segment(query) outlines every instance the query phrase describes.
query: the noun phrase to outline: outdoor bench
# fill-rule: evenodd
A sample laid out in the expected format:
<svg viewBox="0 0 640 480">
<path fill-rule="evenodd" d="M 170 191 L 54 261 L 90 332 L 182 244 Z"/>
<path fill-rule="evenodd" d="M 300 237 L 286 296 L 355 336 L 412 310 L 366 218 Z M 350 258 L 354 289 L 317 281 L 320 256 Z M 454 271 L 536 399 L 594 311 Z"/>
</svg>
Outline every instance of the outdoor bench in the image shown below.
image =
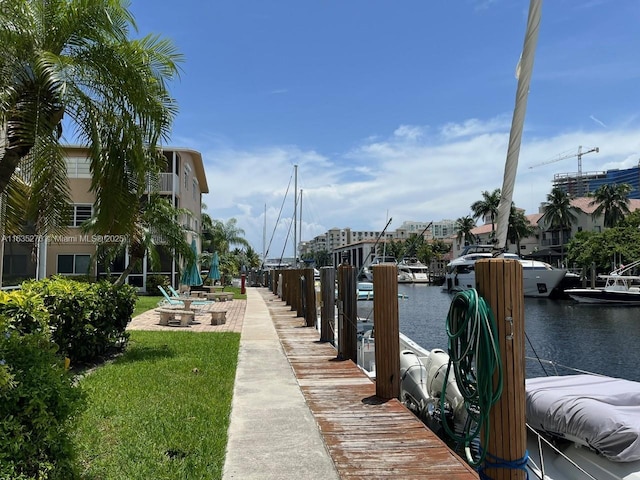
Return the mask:
<svg viewBox="0 0 640 480">
<path fill-rule="evenodd" d="M 194 312 L 191 310 L 173 309 L 169 309 L 165 308 L 163 309 L 158 309 L 160 316 L 159 325 L 164 326 L 187 326 L 194 321 Z M 179 323 L 176 319 L 177 315 L 179 318 Z"/>
</svg>

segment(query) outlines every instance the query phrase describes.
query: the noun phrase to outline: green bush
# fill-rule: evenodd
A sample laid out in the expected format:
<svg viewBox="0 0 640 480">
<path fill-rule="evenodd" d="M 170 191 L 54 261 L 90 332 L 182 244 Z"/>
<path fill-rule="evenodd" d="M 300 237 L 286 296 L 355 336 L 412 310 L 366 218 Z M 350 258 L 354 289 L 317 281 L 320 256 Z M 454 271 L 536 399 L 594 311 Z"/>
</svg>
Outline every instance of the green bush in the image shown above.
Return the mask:
<svg viewBox="0 0 640 480">
<path fill-rule="evenodd" d="M 46 323 L 47 315 L 41 296 L 27 296 L 23 291 L 0 294 L 0 479 L 25 479 L 54 480 L 75 478 L 74 456 L 70 440 L 72 421 L 83 406 L 83 394 L 73 383 L 71 376 L 64 368 L 62 360 L 56 354 L 57 347 L 52 343 Z"/>
<path fill-rule="evenodd" d="M 158 296 L 162 295 L 161 291 L 156 287 L 161 286 L 166 289 L 170 284 L 168 276 L 157 274 L 147 275 L 146 286 L 146 291 L 148 295 L 154 296 Z"/>
<path fill-rule="evenodd" d="M 51 328 L 53 342 L 59 347 L 60 354 L 68 357 L 73 364 L 95 362 L 115 349 L 125 347 L 128 337 L 126 327 L 131 318 L 137 297 L 134 287 L 127 285 L 115 286 L 105 281 L 90 284 L 59 277 L 23 284 L 23 289 L 28 294 L 41 296 L 45 306 L 49 313 L 49 324 Z"/>
</svg>

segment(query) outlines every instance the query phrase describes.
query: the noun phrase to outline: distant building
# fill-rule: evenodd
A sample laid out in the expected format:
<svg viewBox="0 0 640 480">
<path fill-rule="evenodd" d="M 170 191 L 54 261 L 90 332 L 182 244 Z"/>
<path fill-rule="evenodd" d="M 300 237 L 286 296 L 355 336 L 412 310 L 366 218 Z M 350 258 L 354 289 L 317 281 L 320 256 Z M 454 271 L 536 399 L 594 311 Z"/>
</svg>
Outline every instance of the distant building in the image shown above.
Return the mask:
<svg viewBox="0 0 640 480">
<path fill-rule="evenodd" d="M 553 183 L 553 187 L 557 187 L 575 197 L 582 197 L 594 192 L 602 185 L 611 184 L 613 185 L 627 183 L 633 188 L 629 195 L 629 199 L 640 199 L 640 167 L 636 166 L 628 169 L 619 169 L 597 172 L 585 172 L 581 174 L 575 173 L 562 173 L 554 175 Z"/>
</svg>

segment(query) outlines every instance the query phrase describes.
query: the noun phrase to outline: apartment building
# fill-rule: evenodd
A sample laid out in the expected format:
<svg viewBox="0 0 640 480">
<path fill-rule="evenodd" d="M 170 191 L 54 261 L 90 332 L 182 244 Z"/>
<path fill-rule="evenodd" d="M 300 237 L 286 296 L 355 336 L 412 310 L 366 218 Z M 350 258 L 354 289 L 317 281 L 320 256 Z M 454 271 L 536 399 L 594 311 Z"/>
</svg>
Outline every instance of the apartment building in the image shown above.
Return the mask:
<svg viewBox="0 0 640 480">
<path fill-rule="evenodd" d="M 81 224 L 92 216 L 95 197 L 90 190 L 91 178 L 87 148 L 82 146 L 65 146 L 68 179 L 71 197 L 71 219 L 66 232 L 60 235 L 37 237 L 27 230 L 23 235 L 5 236 L 2 243 L 2 285 L 13 285 L 30 278 L 44 278 L 53 275 L 88 275 L 93 277 L 104 275 L 106 268 L 95 261 L 93 255 L 100 242 L 118 242 L 117 235 L 100 237 L 82 232 Z M 200 252 L 202 195 L 209 192 L 201 153 L 191 149 L 167 147 L 162 151 L 167 160 L 165 172 L 161 173 L 157 183 L 149 186 L 149 190 L 165 196 L 177 207 L 186 209 L 192 213 L 181 220 L 188 243 L 194 238 Z M 169 256 L 162 256 L 160 269 L 153 273 L 150 265 L 146 262 L 129 276 L 128 283 L 144 290 L 147 274 L 160 273 L 169 276 L 177 285 L 179 268 Z M 122 272 L 126 266 L 128 258 L 125 256 L 110 266 L 111 275 L 116 275 Z"/>
</svg>

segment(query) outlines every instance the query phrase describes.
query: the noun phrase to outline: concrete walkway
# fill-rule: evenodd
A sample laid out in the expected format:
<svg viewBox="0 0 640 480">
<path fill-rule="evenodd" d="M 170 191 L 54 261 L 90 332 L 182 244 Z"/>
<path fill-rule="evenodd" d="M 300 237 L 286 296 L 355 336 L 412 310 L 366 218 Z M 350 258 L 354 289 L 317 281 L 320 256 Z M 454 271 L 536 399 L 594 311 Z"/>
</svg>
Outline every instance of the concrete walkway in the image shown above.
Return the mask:
<svg viewBox="0 0 640 480">
<path fill-rule="evenodd" d="M 242 331 L 226 457 L 223 473 L 223 480 L 257 479 L 300 480 L 330 480 L 339 478 L 314 419 L 305 401 L 291 367 L 283 351 L 264 300 L 256 289 L 248 288 L 247 293 L 247 302 Z"/>
<path fill-rule="evenodd" d="M 159 313 L 154 309 L 135 317 L 127 328 L 133 330 L 187 330 L 197 332 L 219 332 L 230 331 L 241 332 L 241 339 L 232 406 L 226 456 L 222 480 L 333 480 L 339 478 L 316 422 L 306 403 L 292 369 L 281 345 L 264 298 L 256 288 L 247 288 L 247 300 L 237 300 L 192 306 L 196 312 L 194 325 L 184 328 L 158 325 Z M 224 325 L 210 326 L 208 311 L 226 310 L 226 321 Z"/>
</svg>

